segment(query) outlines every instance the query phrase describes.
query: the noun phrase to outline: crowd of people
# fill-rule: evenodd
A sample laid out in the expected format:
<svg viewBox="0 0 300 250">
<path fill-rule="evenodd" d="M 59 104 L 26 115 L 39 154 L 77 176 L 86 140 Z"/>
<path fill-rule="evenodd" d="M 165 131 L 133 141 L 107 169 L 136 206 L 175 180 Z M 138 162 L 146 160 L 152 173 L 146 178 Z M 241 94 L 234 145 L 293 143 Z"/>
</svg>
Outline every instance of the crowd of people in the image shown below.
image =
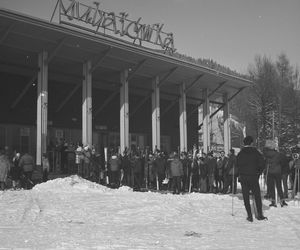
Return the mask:
<svg viewBox="0 0 300 250">
<path fill-rule="evenodd" d="M 66 143 L 61 143 L 60 152 L 60 172 L 67 174 L 77 174 L 82 177 L 101 184 L 116 188 L 125 185 L 131 187 L 135 190 L 168 190 L 176 194 L 187 192 L 216 193 L 229 194 L 227 193 L 237 194 L 237 182 L 242 180 L 244 176 L 239 165 L 246 165 L 252 161 L 248 158 L 238 165 L 236 151 L 232 148 L 227 156 L 224 151 L 203 153 L 201 149 L 194 146 L 190 152 L 173 152 L 169 154 L 156 149 L 153 153 L 148 147 L 143 150 L 136 148 L 120 153 L 118 149 L 108 149 L 100 154 L 93 146 L 85 145 L 78 143 L 71 148 Z M 262 162 L 256 162 L 254 169 L 258 168 L 256 175 L 263 176 L 267 190 L 264 197 L 271 200 L 271 206 L 276 206 L 275 185 L 281 202 L 283 205 L 288 197 L 288 189 L 292 187 L 294 195 L 299 190 L 299 184 L 297 172 L 300 167 L 299 153 L 290 154 L 278 151 L 272 141 L 267 140 L 266 145 L 260 153 Z M 4 189 L 7 178 L 11 179 L 13 188 L 29 188 L 35 184 L 32 175 L 35 169 L 35 162 L 33 157 L 27 153 L 21 155 L 17 151 L 10 157 L 2 147 L 0 153 L 0 188 Z M 49 152 L 42 157 L 42 177 L 40 181 L 47 181 L 49 171 L 55 171 L 53 155 Z M 65 151 L 72 152 L 71 165 L 67 160 Z"/>
<path fill-rule="evenodd" d="M 232 148 L 227 156 L 224 151 L 204 153 L 200 149 L 195 146 L 190 152 L 173 152 L 169 154 L 158 150 L 153 152 L 147 149 L 143 150 L 136 149 L 131 151 L 125 150 L 122 154 L 117 150 L 109 149 L 103 157 L 96 153 L 94 149 L 87 146 L 79 145 L 76 151 L 76 163 L 79 175 L 85 178 L 92 179 L 104 185 L 108 185 L 112 187 L 118 187 L 124 185 L 131 187 L 135 190 L 167 190 L 171 191 L 175 194 L 187 192 L 216 193 L 228 194 L 229 193 L 236 194 L 238 180 L 240 183 L 243 175 L 241 171 L 243 165 L 249 165 L 250 159 L 246 158 L 245 162 L 238 164 L 235 150 Z M 276 206 L 275 187 L 277 191 L 281 205 L 286 205 L 285 199 L 289 198 L 289 189 L 293 189 L 291 197 L 298 192 L 299 186 L 297 171 L 300 167 L 300 161 L 298 153 L 291 154 L 278 151 L 274 143 L 267 139 L 266 145 L 262 151 L 256 150 L 261 157 L 261 162 L 255 162 L 255 166 L 249 166 L 255 170 L 258 169 L 255 173 L 257 178 L 262 177 L 264 184 L 267 188 L 264 198 L 272 200 L 270 206 Z M 250 146 L 245 144 L 243 148 Z"/>
<path fill-rule="evenodd" d="M 97 154 L 93 148 L 88 146 L 78 145 L 76 151 L 76 163 L 79 175 L 89 179 L 98 176 L 100 183 L 114 187 L 118 187 L 124 185 L 134 188 L 136 190 L 148 189 L 159 190 L 171 190 L 176 194 L 189 191 L 196 191 L 204 193 L 227 193 L 232 192 L 236 193 L 237 189 L 237 175 L 235 154 L 233 148 L 228 158 L 223 151 L 216 155 L 212 152 L 206 154 L 194 147 L 193 152 L 172 152 L 171 155 L 156 149 L 153 153 L 147 149 L 143 150 L 134 150 L 130 151 L 126 150 L 121 154 L 116 150 L 112 149 L 108 150 L 104 159 Z"/>
<path fill-rule="evenodd" d="M 33 177 L 34 171 L 38 172 L 36 166 L 34 157 L 27 152 L 21 155 L 19 152 L 15 151 L 11 154 L 7 146 L 4 148 L 0 147 L 0 186 L 1 190 L 3 190 L 10 187 L 10 186 L 14 189 L 21 189 L 19 188 L 30 189 L 36 184 Z M 43 181 L 48 181 L 48 175 L 50 168 L 49 160 L 48 159 L 47 154 L 43 154 L 42 158 L 41 171 L 42 172 L 38 175 L 42 176 L 38 182 Z M 12 185 L 7 185 L 9 181 Z"/>
</svg>

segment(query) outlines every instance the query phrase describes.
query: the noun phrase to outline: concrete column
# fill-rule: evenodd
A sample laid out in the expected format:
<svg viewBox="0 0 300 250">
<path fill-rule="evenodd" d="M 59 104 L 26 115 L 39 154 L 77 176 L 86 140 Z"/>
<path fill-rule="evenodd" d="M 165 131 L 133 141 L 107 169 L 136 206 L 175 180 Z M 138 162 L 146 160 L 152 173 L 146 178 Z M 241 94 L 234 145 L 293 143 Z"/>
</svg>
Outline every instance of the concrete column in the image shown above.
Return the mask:
<svg viewBox="0 0 300 250">
<path fill-rule="evenodd" d="M 185 90 L 186 86 L 184 82 L 180 85 L 180 89 L 179 108 L 179 118 L 180 136 L 180 152 L 187 152 L 187 124 L 186 105 L 186 95 Z"/>
<path fill-rule="evenodd" d="M 204 89 L 203 92 L 203 101 L 204 99 L 203 108 L 203 149 L 204 153 L 208 153 L 210 149 L 210 125 L 210 108 L 208 94 L 208 89 Z"/>
<path fill-rule="evenodd" d="M 128 149 L 129 147 L 129 99 L 128 78 L 128 70 L 125 70 L 121 72 L 120 79 L 121 84 L 120 93 L 120 150 L 122 154 L 127 146 Z"/>
<path fill-rule="evenodd" d="M 226 155 L 228 154 L 230 149 L 231 149 L 231 140 L 230 123 L 230 116 L 229 109 L 228 94 L 224 94 L 223 97 L 223 101 L 225 105 L 223 110 L 224 128 L 224 151 Z"/>
<path fill-rule="evenodd" d="M 202 124 L 201 128 L 198 131 L 198 142 L 199 146 L 203 146 L 203 131 L 202 133 L 203 129 L 203 106 L 202 103 L 199 107 L 198 105 L 198 123 L 199 125 Z"/>
<path fill-rule="evenodd" d="M 91 61 L 88 61 L 83 64 L 83 77 L 84 77 L 82 89 L 82 141 L 83 145 L 92 145 L 92 80 L 91 65 Z"/>
<path fill-rule="evenodd" d="M 152 86 L 153 90 L 152 95 L 152 150 L 154 151 L 157 146 L 157 149 L 160 149 L 160 98 L 159 85 L 159 78 L 157 75 L 152 81 Z"/>
<path fill-rule="evenodd" d="M 47 116 L 48 110 L 48 65 L 47 61 L 48 53 L 44 51 L 38 54 L 38 63 L 39 69 L 37 81 L 37 140 L 36 161 L 36 165 L 41 166 L 42 154 L 46 153 L 47 147 L 47 128 L 48 114 Z"/>
</svg>

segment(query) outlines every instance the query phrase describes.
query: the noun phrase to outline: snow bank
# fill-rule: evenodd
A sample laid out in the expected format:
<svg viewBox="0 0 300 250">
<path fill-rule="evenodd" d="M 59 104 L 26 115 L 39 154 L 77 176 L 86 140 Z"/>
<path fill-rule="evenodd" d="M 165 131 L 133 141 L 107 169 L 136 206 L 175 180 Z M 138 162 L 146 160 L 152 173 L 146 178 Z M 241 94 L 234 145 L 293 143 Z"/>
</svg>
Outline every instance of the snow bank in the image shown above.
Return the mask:
<svg viewBox="0 0 300 250">
<path fill-rule="evenodd" d="M 38 191 L 44 191 L 63 192 L 75 192 L 73 191 L 84 192 L 92 191 L 101 192 L 108 192 L 110 189 L 105 186 L 92 182 L 80 177 L 77 175 L 73 175 L 68 177 L 63 178 L 59 178 L 52 180 L 50 180 L 44 183 L 38 184 L 33 187 L 33 190 Z"/>
</svg>

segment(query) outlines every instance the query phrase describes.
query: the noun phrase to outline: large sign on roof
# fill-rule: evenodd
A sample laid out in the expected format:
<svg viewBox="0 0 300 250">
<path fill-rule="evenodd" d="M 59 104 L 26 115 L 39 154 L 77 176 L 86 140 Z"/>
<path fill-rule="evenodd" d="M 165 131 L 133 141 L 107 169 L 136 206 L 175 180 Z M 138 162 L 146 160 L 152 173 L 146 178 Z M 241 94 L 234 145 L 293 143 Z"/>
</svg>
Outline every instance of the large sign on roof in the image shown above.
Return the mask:
<svg viewBox="0 0 300 250">
<path fill-rule="evenodd" d="M 146 42 L 149 46 L 154 45 L 167 52 L 172 53 L 175 51 L 173 33 L 167 33 L 163 31 L 164 24 L 154 23 L 156 24 L 141 24 L 141 17 L 134 21 L 128 18 L 129 14 L 125 12 L 122 12 L 117 15 L 113 12 L 107 12 L 102 10 L 99 2 L 93 2 L 93 6 L 89 6 L 78 1 L 74 0 L 57 0 L 56 5 L 51 20 L 51 22 L 58 8 L 59 23 L 62 24 L 71 26 L 91 32 L 95 34 L 118 36 L 144 46 L 143 42 Z"/>
</svg>

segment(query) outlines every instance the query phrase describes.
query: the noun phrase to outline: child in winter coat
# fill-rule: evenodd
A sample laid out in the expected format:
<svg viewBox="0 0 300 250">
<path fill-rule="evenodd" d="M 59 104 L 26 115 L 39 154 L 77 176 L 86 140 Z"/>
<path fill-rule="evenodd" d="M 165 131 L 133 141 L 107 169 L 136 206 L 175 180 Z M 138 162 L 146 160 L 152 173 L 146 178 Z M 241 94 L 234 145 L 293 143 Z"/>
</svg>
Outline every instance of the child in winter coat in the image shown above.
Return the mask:
<svg viewBox="0 0 300 250">
<path fill-rule="evenodd" d="M 43 182 L 49 181 L 48 180 L 48 175 L 50 168 L 50 166 L 48 158 L 46 153 L 44 153 L 42 157 L 42 164 L 43 178 Z"/>
</svg>

